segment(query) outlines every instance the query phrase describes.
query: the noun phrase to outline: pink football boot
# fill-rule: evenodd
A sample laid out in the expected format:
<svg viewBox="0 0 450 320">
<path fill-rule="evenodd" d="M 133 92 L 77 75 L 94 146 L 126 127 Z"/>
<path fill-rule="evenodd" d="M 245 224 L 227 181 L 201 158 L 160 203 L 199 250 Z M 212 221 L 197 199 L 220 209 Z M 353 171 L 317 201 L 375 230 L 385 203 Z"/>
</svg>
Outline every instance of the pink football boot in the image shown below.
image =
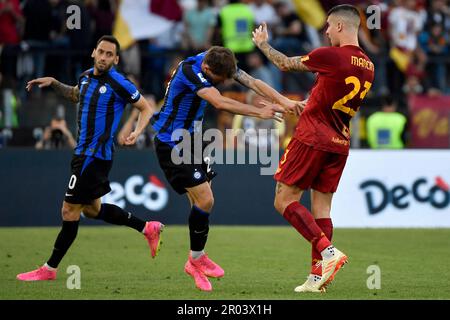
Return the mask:
<svg viewBox="0 0 450 320">
<path fill-rule="evenodd" d="M 194 278 L 194 281 L 197 288 L 203 291 L 212 291 L 212 286 L 210 282 L 206 276 L 195 266 L 191 263 L 191 259 L 188 259 L 188 260 L 185 265 L 184 270 L 186 273 Z"/>
<path fill-rule="evenodd" d="M 161 241 L 161 233 L 163 230 L 164 226 L 162 223 L 155 221 L 150 221 L 146 223 L 144 230 L 144 235 L 147 240 L 151 250 L 151 254 L 152 258 L 155 258 L 158 253 L 160 249 Z"/>
<path fill-rule="evenodd" d="M 193 259 L 191 255 L 189 255 L 189 260 L 191 263 L 193 265 L 205 275 L 209 277 L 218 278 L 220 278 L 224 276 L 224 270 L 210 259 L 209 259 L 207 254 L 206 253 L 197 259 Z"/>
<path fill-rule="evenodd" d="M 56 268 L 55 270 L 51 270 L 46 267 L 47 266 L 43 266 L 35 270 L 29 272 L 18 274 L 16 278 L 19 280 L 24 281 L 34 281 L 51 280 L 55 280 L 56 278 Z"/>
</svg>

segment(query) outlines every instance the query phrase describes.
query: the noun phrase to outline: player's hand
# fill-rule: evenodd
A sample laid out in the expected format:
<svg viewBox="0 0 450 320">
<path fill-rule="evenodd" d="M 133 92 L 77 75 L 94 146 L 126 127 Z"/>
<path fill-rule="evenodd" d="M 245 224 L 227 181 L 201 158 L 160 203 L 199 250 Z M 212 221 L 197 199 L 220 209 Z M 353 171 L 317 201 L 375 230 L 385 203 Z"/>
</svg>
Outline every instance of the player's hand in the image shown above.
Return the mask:
<svg viewBox="0 0 450 320">
<path fill-rule="evenodd" d="M 263 22 L 259 27 L 255 29 L 252 33 L 253 36 L 252 39 L 255 44 L 255 45 L 259 47 L 263 42 L 267 42 L 269 37 L 268 34 L 267 30 L 267 26 L 265 22 Z"/>
<path fill-rule="evenodd" d="M 37 84 L 39 88 L 47 87 L 53 84 L 56 80 L 52 77 L 42 77 L 44 78 L 39 78 L 32 80 L 28 82 L 26 87 L 27 91 L 30 91 L 33 85 Z"/>
<path fill-rule="evenodd" d="M 287 107 L 288 110 L 298 116 L 302 113 L 306 105 L 307 101 L 307 100 L 300 101 L 290 100 L 289 99 L 289 103 Z"/>
<path fill-rule="evenodd" d="M 133 131 L 134 132 L 131 132 L 129 136 L 126 139 L 125 137 L 124 144 L 127 145 L 133 145 L 135 144 L 137 139 L 139 135 L 137 132 Z"/>
<path fill-rule="evenodd" d="M 275 104 L 265 101 L 261 101 L 260 103 L 263 107 L 260 109 L 260 113 L 259 117 L 262 119 L 273 119 L 279 122 L 283 122 L 283 115 L 286 111 L 284 108 L 277 104 Z"/>
</svg>

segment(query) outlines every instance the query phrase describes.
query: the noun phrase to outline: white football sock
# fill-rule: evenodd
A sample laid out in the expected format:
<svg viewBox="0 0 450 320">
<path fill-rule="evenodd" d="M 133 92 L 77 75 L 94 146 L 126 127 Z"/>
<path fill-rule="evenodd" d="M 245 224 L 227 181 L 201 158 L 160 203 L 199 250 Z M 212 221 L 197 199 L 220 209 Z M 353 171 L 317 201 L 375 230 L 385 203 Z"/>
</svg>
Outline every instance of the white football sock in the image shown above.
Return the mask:
<svg viewBox="0 0 450 320">
<path fill-rule="evenodd" d="M 203 249 L 202 251 L 191 251 L 191 255 L 193 259 L 197 259 L 201 257 L 205 253 Z"/>
<path fill-rule="evenodd" d="M 49 266 L 46 262 L 44 265 L 49 271 L 55 271 L 58 269 Z"/>
</svg>

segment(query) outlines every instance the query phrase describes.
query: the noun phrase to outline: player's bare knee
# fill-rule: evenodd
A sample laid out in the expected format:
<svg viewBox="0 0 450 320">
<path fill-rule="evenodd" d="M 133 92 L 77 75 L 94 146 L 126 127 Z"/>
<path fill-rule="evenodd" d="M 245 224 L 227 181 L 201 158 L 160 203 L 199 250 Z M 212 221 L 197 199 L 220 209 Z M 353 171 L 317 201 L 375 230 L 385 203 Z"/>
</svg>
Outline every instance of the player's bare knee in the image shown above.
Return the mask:
<svg viewBox="0 0 450 320">
<path fill-rule="evenodd" d="M 283 215 L 286 209 L 291 203 L 300 201 L 299 200 L 299 198 L 297 194 L 284 193 L 280 193 L 275 196 L 274 205 L 275 209 L 282 215 Z"/>
<path fill-rule="evenodd" d="M 330 217 L 331 207 L 327 205 L 318 205 L 312 204 L 311 212 L 316 219 L 324 218 L 328 218 Z"/>
<path fill-rule="evenodd" d="M 331 218 L 330 217 L 331 215 L 330 210 L 312 210 L 312 213 L 315 219 Z"/>
<path fill-rule="evenodd" d="M 283 198 L 279 196 L 275 196 L 274 205 L 275 209 L 282 215 L 283 215 L 285 208 L 288 204 L 286 204 Z"/>
<path fill-rule="evenodd" d="M 332 196 L 331 194 L 323 194 L 316 191 L 313 191 L 311 195 L 311 211 L 313 215 L 316 219 L 324 218 L 328 218 L 330 217 Z"/>
<path fill-rule="evenodd" d="M 214 197 L 211 195 L 207 195 L 209 196 L 202 197 L 198 199 L 196 199 L 195 204 L 198 208 L 202 210 L 207 212 L 211 212 L 212 209 L 214 204 Z"/>
<path fill-rule="evenodd" d="M 61 209 L 62 219 L 65 221 L 75 221 L 79 220 L 80 216 L 80 212 L 77 208 L 64 204 Z"/>
<path fill-rule="evenodd" d="M 99 210 L 94 206 L 88 205 L 90 206 L 85 206 L 82 211 L 87 218 L 94 219 L 98 216 L 99 212 Z"/>
<path fill-rule="evenodd" d="M 89 219 L 95 219 L 97 215 L 92 214 L 89 212 L 87 212 L 84 210 L 82 211 L 85 217 Z"/>
</svg>

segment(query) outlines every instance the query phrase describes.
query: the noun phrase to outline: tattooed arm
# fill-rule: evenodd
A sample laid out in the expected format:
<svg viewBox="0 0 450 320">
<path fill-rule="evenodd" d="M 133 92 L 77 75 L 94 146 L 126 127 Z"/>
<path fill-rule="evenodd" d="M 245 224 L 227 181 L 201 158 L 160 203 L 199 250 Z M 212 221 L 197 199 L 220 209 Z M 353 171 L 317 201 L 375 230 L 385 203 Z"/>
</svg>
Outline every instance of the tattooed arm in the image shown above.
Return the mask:
<svg viewBox="0 0 450 320">
<path fill-rule="evenodd" d="M 80 94 L 78 86 L 70 86 L 62 83 L 58 81 L 54 81 L 56 82 L 52 84 L 52 88 L 59 94 L 64 97 L 75 103 L 79 102 L 79 94 Z"/>
<path fill-rule="evenodd" d="M 294 57 L 288 57 L 282 53 L 276 50 L 268 44 L 268 38 L 267 27 L 264 22 L 260 27 L 253 31 L 253 40 L 256 45 L 272 63 L 273 63 L 282 71 L 293 71 L 306 72 L 310 71 L 302 62 L 302 57 L 298 56 Z"/>
<path fill-rule="evenodd" d="M 310 71 L 301 61 L 302 57 L 298 56 L 292 57 L 288 57 L 282 53 L 276 50 L 272 47 L 266 41 L 258 45 L 259 48 L 269 60 L 273 63 L 282 71 L 293 71 L 306 72 Z"/>
<path fill-rule="evenodd" d="M 256 84 L 256 79 L 249 75 L 244 71 L 240 69 L 238 69 L 232 78 L 244 86 L 254 91 L 258 94 L 262 96 L 267 98 L 267 96 L 264 92 L 260 90 Z"/>
<path fill-rule="evenodd" d="M 33 85 L 37 84 L 39 88 L 50 86 L 60 95 L 75 103 L 79 102 L 79 90 L 78 86 L 70 86 L 62 83 L 51 77 L 43 77 L 45 78 L 40 78 L 32 80 L 27 83 L 26 90 L 30 91 Z"/>
<path fill-rule="evenodd" d="M 282 95 L 277 91 L 263 81 L 258 79 L 256 79 L 249 75 L 245 71 L 238 69 L 234 76 L 234 79 L 244 86 L 254 91 L 258 94 L 265 98 L 266 100 L 273 101 L 281 105 L 289 111 L 297 113 L 296 109 L 297 101 L 293 101 Z"/>
</svg>

